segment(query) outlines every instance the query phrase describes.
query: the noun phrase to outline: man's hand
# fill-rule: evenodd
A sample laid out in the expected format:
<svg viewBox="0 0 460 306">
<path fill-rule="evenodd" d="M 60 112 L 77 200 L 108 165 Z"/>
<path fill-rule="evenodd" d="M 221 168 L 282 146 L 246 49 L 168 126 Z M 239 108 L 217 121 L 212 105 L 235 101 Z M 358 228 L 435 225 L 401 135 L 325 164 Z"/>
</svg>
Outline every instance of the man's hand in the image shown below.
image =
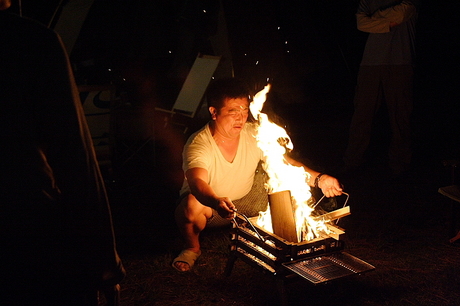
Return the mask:
<svg viewBox="0 0 460 306">
<path fill-rule="evenodd" d="M 231 219 L 235 218 L 236 214 L 236 212 L 235 214 L 236 208 L 232 202 L 228 197 L 222 197 L 217 199 L 217 203 L 213 208 L 218 212 L 221 217 L 227 219 L 231 220 Z"/>
<path fill-rule="evenodd" d="M 341 186 L 338 180 L 334 177 L 325 174 L 320 177 L 319 183 L 318 181 L 318 186 L 326 197 L 333 197 L 342 195 L 343 191 Z"/>
</svg>

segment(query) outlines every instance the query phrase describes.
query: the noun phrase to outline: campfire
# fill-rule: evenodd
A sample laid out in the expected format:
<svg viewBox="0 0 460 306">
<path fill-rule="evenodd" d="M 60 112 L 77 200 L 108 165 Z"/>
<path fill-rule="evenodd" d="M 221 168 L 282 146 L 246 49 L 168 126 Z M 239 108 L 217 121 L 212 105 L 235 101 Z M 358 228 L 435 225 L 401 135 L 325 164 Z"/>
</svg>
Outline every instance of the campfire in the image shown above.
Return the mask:
<svg viewBox="0 0 460 306">
<path fill-rule="evenodd" d="M 308 182 L 310 175 L 301 167 L 290 165 L 285 159 L 284 155 L 293 149 L 292 141 L 284 129 L 269 120 L 268 116 L 261 112 L 271 85 L 267 85 L 264 89 L 256 94 L 250 106 L 251 113 L 258 122 L 257 142 L 264 154 L 264 169 L 269 177 L 266 186 L 269 197 L 268 209 L 264 212 L 260 212 L 258 217 L 249 218 L 239 213 L 234 220 L 231 236 L 230 256 L 226 268 L 226 275 L 230 276 L 235 260 L 239 258 L 251 265 L 275 276 L 281 285 L 286 281 L 298 276 L 314 284 L 324 283 L 336 279 L 373 270 L 375 267 L 343 251 L 345 246 L 340 238 L 345 232 L 336 224 L 339 219 L 350 214 L 350 208 L 346 206 L 348 199 L 348 194 L 344 194 L 346 198 L 342 208 L 329 212 L 317 211 L 318 204 L 324 197 L 317 201 L 313 199 Z M 282 304 L 285 304 L 284 286 L 278 286 Z"/>
<path fill-rule="evenodd" d="M 331 222 L 339 217 L 338 215 L 345 216 L 349 214 L 349 208 L 345 207 L 339 212 L 334 213 L 337 218 L 333 219 L 331 215 L 316 217 L 312 215 L 316 206 L 312 196 L 309 184 L 310 176 L 302 167 L 294 166 L 288 163 L 285 158 L 285 154 L 293 150 L 293 144 L 285 129 L 270 121 L 267 114 L 261 112 L 270 88 L 269 84 L 255 95 L 250 105 L 250 111 L 258 123 L 257 134 L 257 143 L 264 155 L 264 161 L 263 166 L 268 176 L 266 187 L 269 197 L 269 206 L 265 212 L 261 212 L 257 221 L 257 225 L 290 241 L 294 242 L 309 241 L 319 237 L 326 237 L 330 234 L 336 235 L 342 231 L 331 227 Z"/>
</svg>

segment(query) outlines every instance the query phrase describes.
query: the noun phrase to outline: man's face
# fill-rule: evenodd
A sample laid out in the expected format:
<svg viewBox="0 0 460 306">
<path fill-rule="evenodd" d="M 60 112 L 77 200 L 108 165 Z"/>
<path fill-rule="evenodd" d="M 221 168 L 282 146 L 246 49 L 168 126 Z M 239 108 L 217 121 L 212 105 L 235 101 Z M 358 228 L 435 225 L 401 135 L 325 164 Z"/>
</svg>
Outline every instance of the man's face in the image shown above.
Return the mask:
<svg viewBox="0 0 460 306">
<path fill-rule="evenodd" d="M 229 98 L 224 101 L 224 105 L 219 111 L 213 107 L 210 107 L 211 116 L 215 122 L 215 126 L 217 131 L 225 136 L 233 138 L 238 136 L 242 129 L 248 118 L 249 110 L 249 102 L 247 98 Z"/>
</svg>

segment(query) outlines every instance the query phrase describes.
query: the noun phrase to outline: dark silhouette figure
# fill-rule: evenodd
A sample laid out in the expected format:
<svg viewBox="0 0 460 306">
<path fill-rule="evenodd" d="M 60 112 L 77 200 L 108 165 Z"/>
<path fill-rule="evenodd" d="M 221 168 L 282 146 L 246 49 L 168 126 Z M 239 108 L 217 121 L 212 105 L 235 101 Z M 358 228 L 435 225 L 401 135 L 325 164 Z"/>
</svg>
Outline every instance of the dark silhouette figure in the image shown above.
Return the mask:
<svg viewBox="0 0 460 306">
<path fill-rule="evenodd" d="M 38 23 L 3 11 L 11 4 L 9 0 L 0 0 L 0 76 L 0 140 L 1 144 L 0 173 L 0 248 L 1 268 L 0 305 L 98 305 L 97 291 L 117 285 L 124 276 L 124 269 L 117 254 L 108 199 L 97 162 L 67 55 L 57 34 Z"/>
<path fill-rule="evenodd" d="M 345 170 L 350 170 L 362 165 L 365 153 L 370 142 L 373 120 L 382 103 L 386 103 L 391 131 L 391 139 L 388 156 L 390 169 L 394 175 L 400 175 L 408 170 L 411 162 L 411 127 L 410 123 L 413 105 L 413 67 L 415 58 L 415 24 L 417 16 L 416 1 L 410 0 L 399 1 L 389 0 L 361 0 L 356 16 L 358 29 L 369 34 L 364 51 L 358 75 L 356 91 L 354 101 L 354 112 L 351 124 L 349 142 L 344 158 Z"/>
</svg>

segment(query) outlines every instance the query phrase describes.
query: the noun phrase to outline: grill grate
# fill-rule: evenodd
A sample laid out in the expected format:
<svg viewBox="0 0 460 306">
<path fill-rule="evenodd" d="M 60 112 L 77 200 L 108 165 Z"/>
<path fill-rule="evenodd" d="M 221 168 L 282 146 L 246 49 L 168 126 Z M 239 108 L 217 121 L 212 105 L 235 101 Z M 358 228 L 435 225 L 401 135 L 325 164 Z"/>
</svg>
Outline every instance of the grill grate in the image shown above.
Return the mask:
<svg viewBox="0 0 460 306">
<path fill-rule="evenodd" d="M 315 284 L 323 283 L 332 280 L 373 270 L 375 269 L 375 267 L 345 252 L 340 252 L 308 259 L 298 260 L 281 264 L 298 275 Z"/>
</svg>

